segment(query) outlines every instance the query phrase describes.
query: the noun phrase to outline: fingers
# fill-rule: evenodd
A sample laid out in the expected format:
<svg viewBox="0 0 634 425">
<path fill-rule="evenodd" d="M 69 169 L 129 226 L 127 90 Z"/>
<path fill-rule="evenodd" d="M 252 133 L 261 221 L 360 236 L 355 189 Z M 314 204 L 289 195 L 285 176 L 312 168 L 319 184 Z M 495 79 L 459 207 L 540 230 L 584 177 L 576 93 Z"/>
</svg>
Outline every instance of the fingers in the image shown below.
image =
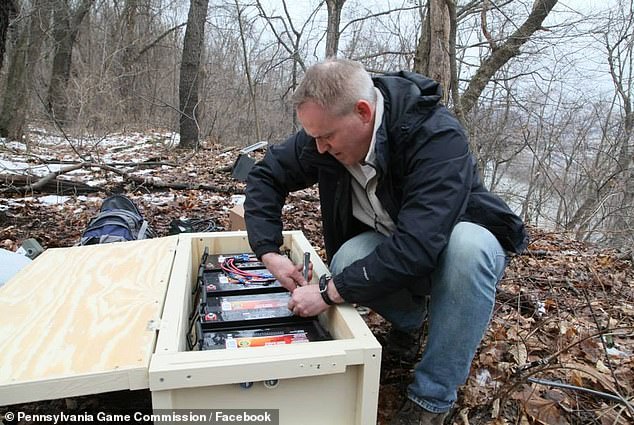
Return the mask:
<svg viewBox="0 0 634 425">
<path fill-rule="evenodd" d="M 302 266 L 300 265 L 294 265 L 293 263 L 293 267 L 290 271 L 289 276 L 288 274 L 289 279 L 291 279 L 296 287 L 304 286 L 308 283 L 303 277 L 303 273 Z"/>
<path fill-rule="evenodd" d="M 309 265 L 308 278 L 309 283 L 313 278 L 313 266 L 312 261 Z"/>
<path fill-rule="evenodd" d="M 291 300 L 289 300 L 288 307 L 288 308 L 294 315 L 298 316 L 303 317 L 303 312 L 302 310 L 296 302 L 291 298 Z"/>
<path fill-rule="evenodd" d="M 329 307 L 323 300 L 319 292 L 317 285 L 308 285 L 306 286 L 297 288 L 293 293 L 290 300 L 289 299 L 288 307 L 296 316 L 307 317 L 315 316 L 324 311 Z"/>
</svg>

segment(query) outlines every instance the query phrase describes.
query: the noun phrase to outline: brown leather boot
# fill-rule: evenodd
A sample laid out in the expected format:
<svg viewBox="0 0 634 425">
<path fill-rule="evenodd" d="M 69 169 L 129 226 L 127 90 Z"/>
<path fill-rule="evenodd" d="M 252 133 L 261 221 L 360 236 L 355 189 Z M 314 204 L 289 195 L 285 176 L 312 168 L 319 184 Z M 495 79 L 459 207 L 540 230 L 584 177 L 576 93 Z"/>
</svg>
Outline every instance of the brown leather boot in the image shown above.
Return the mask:
<svg viewBox="0 0 634 425">
<path fill-rule="evenodd" d="M 424 409 L 409 399 L 407 399 L 401 408 L 397 413 L 395 417 L 391 420 L 390 425 L 443 425 L 444 420 L 447 415 L 447 412 L 441 413 L 433 413 Z"/>
</svg>

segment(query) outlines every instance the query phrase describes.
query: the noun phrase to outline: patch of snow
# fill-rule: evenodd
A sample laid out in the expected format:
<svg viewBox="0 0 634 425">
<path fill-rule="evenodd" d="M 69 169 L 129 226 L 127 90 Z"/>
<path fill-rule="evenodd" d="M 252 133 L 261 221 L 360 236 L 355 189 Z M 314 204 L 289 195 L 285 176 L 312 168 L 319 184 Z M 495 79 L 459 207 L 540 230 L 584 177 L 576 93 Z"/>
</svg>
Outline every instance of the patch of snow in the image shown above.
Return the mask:
<svg viewBox="0 0 634 425">
<path fill-rule="evenodd" d="M 48 195 L 46 196 L 38 197 L 37 199 L 40 203 L 48 205 L 54 205 L 63 204 L 67 202 L 70 198 L 71 197 L 66 196 L 52 195 Z"/>
<path fill-rule="evenodd" d="M 631 356 L 631 353 L 626 352 L 622 351 L 615 347 L 611 347 L 606 350 L 609 356 L 616 357 L 627 357 Z"/>
<path fill-rule="evenodd" d="M 132 174 L 137 175 L 144 175 L 151 174 L 155 171 L 150 169 L 145 169 L 143 170 L 136 171 Z"/>
<path fill-rule="evenodd" d="M 543 317 L 546 313 L 545 303 L 541 301 L 537 301 L 537 306 L 536 313 L 538 317 Z"/>
<path fill-rule="evenodd" d="M 104 179 L 100 179 L 98 180 L 92 180 L 84 182 L 84 183 L 88 185 L 88 186 L 95 187 L 106 184 L 107 182 L 108 181 Z"/>
<path fill-rule="evenodd" d="M 15 141 L 7 141 L 7 139 L 0 139 L 0 142 L 3 142 L 4 146 L 5 146 L 10 149 L 17 151 L 26 151 L 28 146 L 24 143 Z"/>
<path fill-rule="evenodd" d="M 145 201 L 151 204 L 156 205 L 168 205 L 172 202 L 174 201 L 174 196 L 169 195 L 167 196 L 163 196 L 152 194 L 144 194 L 142 197 Z"/>
<path fill-rule="evenodd" d="M 9 199 L 7 204 L 11 207 L 24 207 L 26 204 L 26 202 L 34 201 L 32 197 L 28 197 L 24 198 L 19 198 Z"/>
<path fill-rule="evenodd" d="M 573 256 L 578 256 L 582 254 L 577 250 L 563 250 L 559 253 L 562 255 Z"/>
<path fill-rule="evenodd" d="M 62 164 L 55 164 L 33 165 L 23 162 L 11 160 L 0 159 L 0 170 L 7 171 L 14 173 L 25 174 L 29 174 L 42 177 L 54 172 L 58 171 L 62 168 Z"/>
<path fill-rule="evenodd" d="M 487 382 L 491 381 L 491 375 L 488 369 L 479 369 L 476 375 L 476 382 L 477 382 L 479 386 L 486 386 Z"/>
<path fill-rule="evenodd" d="M 0 170 L 7 171 L 23 171 L 29 168 L 28 164 L 22 162 L 10 161 L 2 159 L 0 159 Z"/>
<path fill-rule="evenodd" d="M 166 147 L 170 148 L 174 148 L 180 144 L 180 134 L 178 133 L 174 133 L 158 134 L 159 133 L 155 134 L 160 137 L 164 138 L 163 143 Z"/>
<path fill-rule="evenodd" d="M 82 169 L 77 169 L 66 173 L 66 174 L 79 175 L 83 175 L 90 174 L 92 173 L 88 170 L 81 168 Z"/>
<path fill-rule="evenodd" d="M 58 147 L 63 144 L 68 144 L 68 142 L 65 138 L 58 136 L 50 135 L 44 132 L 43 134 L 36 134 L 38 135 L 32 134 L 31 139 L 35 142 L 40 145 Z"/>
</svg>

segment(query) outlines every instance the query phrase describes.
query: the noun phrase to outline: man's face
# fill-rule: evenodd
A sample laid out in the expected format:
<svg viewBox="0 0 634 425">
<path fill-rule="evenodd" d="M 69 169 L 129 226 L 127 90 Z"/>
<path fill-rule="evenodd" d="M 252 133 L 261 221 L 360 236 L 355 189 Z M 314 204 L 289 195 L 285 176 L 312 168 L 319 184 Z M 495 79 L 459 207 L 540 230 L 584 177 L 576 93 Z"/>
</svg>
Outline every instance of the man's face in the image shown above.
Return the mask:
<svg viewBox="0 0 634 425">
<path fill-rule="evenodd" d="M 308 101 L 300 105 L 297 109 L 298 118 L 307 134 L 315 138 L 318 151 L 322 154 L 329 153 L 344 165 L 352 165 L 360 162 L 366 157 L 372 138 L 374 123 L 374 107 L 366 101 L 359 101 L 352 112 L 342 116 L 330 113 L 316 103 Z"/>
</svg>

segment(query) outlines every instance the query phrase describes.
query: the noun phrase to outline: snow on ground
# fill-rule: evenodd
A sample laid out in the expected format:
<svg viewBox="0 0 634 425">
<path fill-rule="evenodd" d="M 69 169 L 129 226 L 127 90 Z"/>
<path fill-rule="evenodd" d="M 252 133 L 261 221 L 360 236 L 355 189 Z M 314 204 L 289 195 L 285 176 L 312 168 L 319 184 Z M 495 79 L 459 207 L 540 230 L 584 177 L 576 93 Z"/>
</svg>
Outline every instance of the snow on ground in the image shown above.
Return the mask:
<svg viewBox="0 0 634 425">
<path fill-rule="evenodd" d="M 40 129 L 41 130 L 32 130 L 29 134 L 29 143 L 10 141 L 0 138 L 0 145 L 13 150 L 26 152 L 30 149 L 36 150 L 41 149 L 45 150 L 48 146 L 56 149 L 65 148 L 72 154 L 74 149 L 87 151 L 93 149 L 111 150 L 119 147 L 124 148 L 124 151 L 136 151 L 141 145 L 150 144 L 154 144 L 168 148 L 176 146 L 179 142 L 179 135 L 175 133 L 169 132 L 162 133 L 158 132 L 151 132 L 141 133 L 137 132 L 125 133 L 115 133 L 98 136 L 99 135 L 90 135 L 78 138 L 70 137 L 66 138 L 58 135 L 54 135 Z"/>
<path fill-rule="evenodd" d="M 37 199 L 40 203 L 48 205 L 54 205 L 63 204 L 71 198 L 67 196 L 51 195 L 45 195 L 47 196 L 38 197 Z"/>
<path fill-rule="evenodd" d="M 168 132 L 163 133 L 157 132 L 117 134 L 111 134 L 99 137 L 93 136 L 66 139 L 49 133 L 42 129 L 32 129 L 28 136 L 28 143 L 12 141 L 0 138 L 0 175 L 14 175 L 31 176 L 36 179 L 64 169 L 84 161 L 91 161 L 108 164 L 115 163 L 118 169 L 137 176 L 141 176 L 148 181 L 157 181 L 161 179 L 153 173 L 169 172 L 174 168 L 165 165 L 151 169 L 120 165 L 124 163 L 140 163 L 151 158 L 162 157 L 179 142 L 179 135 Z M 29 208 L 34 205 L 41 205 L 75 215 L 80 214 L 88 208 L 95 209 L 104 199 L 99 196 L 68 196 L 49 195 L 43 196 L 11 198 L 0 198 L 0 211 L 7 211 L 13 208 Z M 72 170 L 59 175 L 60 179 L 77 181 L 93 187 L 105 187 L 109 184 L 119 184 L 124 182 L 124 177 L 95 167 Z M 156 193 L 142 195 L 145 202 L 163 208 L 174 201 L 174 196 Z"/>
<path fill-rule="evenodd" d="M 33 129 L 29 135 L 29 143 L 10 141 L 0 138 L 0 174 L 18 174 L 42 177 L 58 171 L 71 164 L 54 163 L 60 161 L 79 163 L 83 161 L 98 161 L 104 163 L 118 162 L 135 163 L 146 161 L 153 155 L 157 155 L 171 148 L 179 143 L 179 135 L 171 132 L 161 133 L 157 132 L 141 133 L 111 134 L 103 136 L 89 136 L 81 138 L 66 138 L 51 134 L 42 129 Z M 64 173 L 75 177 L 92 175 L 91 171 L 79 169 Z M 152 174 L 152 170 L 134 170 L 130 167 L 118 166 L 125 171 L 131 171 L 131 174 L 140 175 Z M 93 179 L 84 182 L 90 185 L 96 186 L 104 183 L 104 179 Z"/>
</svg>

